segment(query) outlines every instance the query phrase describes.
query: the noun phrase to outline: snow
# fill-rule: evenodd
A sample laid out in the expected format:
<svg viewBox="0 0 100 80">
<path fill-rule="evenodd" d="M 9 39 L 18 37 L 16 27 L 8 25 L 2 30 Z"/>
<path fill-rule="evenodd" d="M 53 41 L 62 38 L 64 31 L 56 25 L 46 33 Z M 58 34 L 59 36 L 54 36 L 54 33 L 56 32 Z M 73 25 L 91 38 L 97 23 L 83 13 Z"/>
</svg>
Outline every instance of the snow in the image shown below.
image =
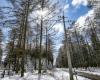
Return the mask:
<svg viewBox="0 0 100 80">
<path fill-rule="evenodd" d="M 77 70 L 75 71 L 82 72 L 90 74 L 96 75 L 100 76 L 100 68 L 90 67 L 86 69 L 78 68 L 80 69 L 75 69 Z"/>
<path fill-rule="evenodd" d="M 40 75 L 38 75 L 37 71 L 34 71 L 34 73 L 30 73 L 30 72 L 25 73 L 24 77 L 21 78 L 20 75 L 9 76 L 1 79 L 0 80 L 69 80 L 69 73 L 67 71 L 60 68 L 57 68 L 53 70 L 47 70 L 47 73 L 43 73 Z M 83 77 L 78 76 L 74 76 L 74 80 L 91 80 Z"/>
</svg>

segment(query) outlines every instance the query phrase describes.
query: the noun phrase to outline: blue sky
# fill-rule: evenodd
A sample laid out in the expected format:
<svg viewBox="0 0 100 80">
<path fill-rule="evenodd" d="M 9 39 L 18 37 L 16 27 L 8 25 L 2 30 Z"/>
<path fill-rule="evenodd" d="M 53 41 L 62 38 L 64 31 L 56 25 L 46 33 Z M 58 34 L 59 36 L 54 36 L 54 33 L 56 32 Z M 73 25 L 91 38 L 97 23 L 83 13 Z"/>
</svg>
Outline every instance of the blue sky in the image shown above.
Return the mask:
<svg viewBox="0 0 100 80">
<path fill-rule="evenodd" d="M 5 2 L 7 1 L 6 0 L 0 0 L 0 6 L 7 6 L 9 4 Z"/>
<path fill-rule="evenodd" d="M 89 9 L 88 8 L 84 6 L 80 6 L 80 7 L 76 9 L 76 8 L 71 6 L 69 9 L 68 14 L 67 12 L 67 16 L 71 19 L 73 19 L 78 20 L 76 19 L 83 15 L 87 13 Z"/>
<path fill-rule="evenodd" d="M 65 0 L 69 3 L 65 3 L 69 5 L 69 7 L 67 11 L 67 13 L 65 13 L 67 17 L 68 17 L 73 20 L 76 20 L 81 16 L 85 14 L 89 11 L 89 7 L 88 9 L 86 5 L 84 6 L 85 5 L 81 3 L 84 3 L 86 0 L 76 0 L 76 4 L 73 5 L 72 2 L 74 1 L 75 4 L 75 0 L 67 0 L 69 1 Z M 7 6 L 9 3 L 6 2 L 6 0 L 0 0 L 0 6 Z M 79 1 L 80 3 L 77 2 Z M 59 0 L 61 1 L 63 0 Z M 78 8 L 77 6 L 78 4 Z M 80 1 L 81 1 L 82 2 L 80 2 Z"/>
<path fill-rule="evenodd" d="M 68 3 L 67 4 L 69 4 L 69 8 L 68 8 L 68 11 L 67 11 L 66 16 L 68 16 L 69 18 L 77 20 L 77 18 L 79 18 L 80 16 L 86 14 L 88 12 L 89 8 L 87 8 L 87 6 L 82 5 L 82 3 L 78 4 L 80 6 L 76 7 L 77 5 L 74 6 L 72 5 L 73 0 L 68 0 Z M 0 6 L 7 6 L 9 4 L 6 2 L 6 0 L 0 0 Z M 83 1 L 83 0 L 76 0 L 78 2 L 78 1 Z M 60 0 L 61 2 L 62 0 Z M 67 1 L 67 0 L 66 0 Z M 85 1 L 85 0 L 84 1 Z"/>
<path fill-rule="evenodd" d="M 69 7 L 67 13 L 66 13 L 66 16 L 68 16 L 68 17 L 73 20 L 74 19 L 74 20 L 77 20 L 81 16 L 87 13 L 89 11 L 89 8 L 87 8 L 87 6 L 85 6 L 82 3 L 75 5 L 72 4 L 73 0 L 68 0 Z M 77 1 L 77 0 L 76 0 Z M 79 0 L 78 1 L 79 1 Z M 85 1 L 85 0 L 84 1 Z"/>
</svg>

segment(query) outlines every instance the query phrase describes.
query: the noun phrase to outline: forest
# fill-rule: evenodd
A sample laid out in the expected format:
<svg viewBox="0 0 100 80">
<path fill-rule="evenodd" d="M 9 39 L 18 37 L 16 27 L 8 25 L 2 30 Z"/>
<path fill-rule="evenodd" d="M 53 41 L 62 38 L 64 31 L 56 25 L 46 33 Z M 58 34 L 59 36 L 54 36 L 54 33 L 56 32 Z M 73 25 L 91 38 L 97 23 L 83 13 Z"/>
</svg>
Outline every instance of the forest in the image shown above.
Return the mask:
<svg viewBox="0 0 100 80">
<path fill-rule="evenodd" d="M 0 80 L 100 80 L 100 1 L 98 0 L 0 0 Z"/>
</svg>

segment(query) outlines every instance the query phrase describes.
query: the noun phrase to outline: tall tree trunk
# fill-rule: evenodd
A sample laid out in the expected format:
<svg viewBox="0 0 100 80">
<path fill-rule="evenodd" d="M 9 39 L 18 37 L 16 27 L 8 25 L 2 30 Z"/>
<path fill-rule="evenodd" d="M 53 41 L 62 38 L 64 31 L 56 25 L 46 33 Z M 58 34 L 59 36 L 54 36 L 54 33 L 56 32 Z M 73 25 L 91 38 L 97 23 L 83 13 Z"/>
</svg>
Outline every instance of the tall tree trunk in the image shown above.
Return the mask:
<svg viewBox="0 0 100 80">
<path fill-rule="evenodd" d="M 41 24 L 40 37 L 40 47 L 39 60 L 39 68 L 38 73 L 41 74 L 42 64 L 41 63 L 42 51 L 42 42 L 43 30 L 43 16 L 41 14 Z M 41 3 L 41 11 L 43 11 L 44 4 L 44 0 L 42 0 Z"/>
<path fill-rule="evenodd" d="M 28 25 L 27 26 L 28 22 L 27 24 L 28 20 L 29 8 L 29 6 L 30 0 L 25 1 L 27 2 L 25 8 L 25 16 L 24 29 L 23 42 L 23 44 L 22 49 L 23 49 L 21 62 L 21 77 L 25 76 L 24 75 L 25 70 L 24 67 L 25 61 L 24 63 L 25 58 L 24 60 L 26 53 L 25 48 L 26 44 L 25 46 L 26 40 L 26 33 Z"/>
<path fill-rule="evenodd" d="M 48 37 L 47 30 L 47 26 L 46 29 L 46 68 L 48 68 L 48 49 L 47 51 L 48 47 L 47 49 L 48 45 L 47 47 L 48 43 L 47 45 L 48 41 Z"/>
<path fill-rule="evenodd" d="M 41 18 L 41 27 L 40 40 L 40 47 L 39 60 L 39 69 L 38 73 L 41 74 L 41 71 L 42 67 L 41 63 L 42 51 L 42 38 L 43 26 L 43 20 Z"/>
</svg>

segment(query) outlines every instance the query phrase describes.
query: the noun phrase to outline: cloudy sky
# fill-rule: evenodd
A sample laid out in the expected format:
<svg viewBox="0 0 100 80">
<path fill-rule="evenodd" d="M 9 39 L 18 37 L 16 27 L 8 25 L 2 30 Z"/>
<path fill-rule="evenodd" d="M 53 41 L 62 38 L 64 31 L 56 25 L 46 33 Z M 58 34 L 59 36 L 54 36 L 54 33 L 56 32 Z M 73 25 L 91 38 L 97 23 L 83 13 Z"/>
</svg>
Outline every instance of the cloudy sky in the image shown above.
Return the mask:
<svg viewBox="0 0 100 80">
<path fill-rule="evenodd" d="M 67 8 L 65 10 L 65 16 L 69 18 L 67 19 L 74 20 L 75 20 L 77 24 L 78 23 L 80 25 L 81 29 L 79 27 L 79 30 L 82 30 L 83 26 L 82 28 L 83 24 L 84 26 L 85 20 L 88 16 L 92 16 L 93 12 L 93 10 L 89 9 L 87 6 L 88 3 L 87 0 L 67 0 L 69 1 L 65 4 L 65 8 L 67 5 Z M 63 25 L 59 23 L 60 24 L 58 24 L 54 26 L 58 31 L 59 29 L 59 34 L 63 32 L 64 30 L 63 29 Z M 59 46 L 62 44 L 59 44 L 58 49 L 59 47 Z"/>
<path fill-rule="evenodd" d="M 69 18 L 67 19 L 74 20 L 81 26 L 83 26 L 85 22 L 85 20 L 87 17 L 92 15 L 93 14 L 93 10 L 89 9 L 87 6 L 88 3 L 87 0 L 68 0 L 66 4 L 64 6 L 66 7 L 65 12 L 65 16 Z M 61 26 L 63 25 L 60 24 L 56 24 L 58 25 L 54 27 L 58 30 L 59 28 L 59 32 L 62 32 L 63 30 Z M 58 26 L 58 27 L 57 28 L 57 26 Z"/>
<path fill-rule="evenodd" d="M 64 5 L 65 16 L 69 18 L 70 20 L 74 20 L 81 26 L 83 26 L 85 21 L 86 17 L 91 16 L 93 14 L 93 10 L 90 10 L 87 6 L 88 3 L 87 0 L 66 0 L 66 3 Z M 63 33 L 63 25 L 61 23 L 57 23 L 54 27 L 57 31 L 59 31 L 58 35 L 59 35 Z M 0 0 L 0 6 L 5 6 L 10 5 L 5 1 L 7 0 Z M 61 45 L 61 44 L 58 40 L 58 42 L 57 45 L 58 43 L 57 47 L 58 49 Z M 3 30 L 6 36 L 7 33 L 7 30 L 6 29 Z M 62 3 L 62 0 L 58 0 L 61 1 Z"/>
<path fill-rule="evenodd" d="M 67 2 L 64 4 L 65 12 L 65 16 L 69 18 L 70 20 L 74 20 L 80 24 L 81 25 L 83 25 L 86 17 L 93 13 L 93 10 L 89 10 L 91 9 L 87 8 L 87 4 L 88 4 L 87 0 L 65 0 Z M 62 32 L 63 30 L 62 24 L 56 24 L 58 25 L 54 26 L 58 31 L 59 29 L 59 32 Z M 7 0 L 0 0 L 0 6 L 5 6 L 10 5 L 5 1 Z M 62 2 L 63 0 L 58 0 Z M 6 32 L 5 29 L 4 31 Z"/>
</svg>

